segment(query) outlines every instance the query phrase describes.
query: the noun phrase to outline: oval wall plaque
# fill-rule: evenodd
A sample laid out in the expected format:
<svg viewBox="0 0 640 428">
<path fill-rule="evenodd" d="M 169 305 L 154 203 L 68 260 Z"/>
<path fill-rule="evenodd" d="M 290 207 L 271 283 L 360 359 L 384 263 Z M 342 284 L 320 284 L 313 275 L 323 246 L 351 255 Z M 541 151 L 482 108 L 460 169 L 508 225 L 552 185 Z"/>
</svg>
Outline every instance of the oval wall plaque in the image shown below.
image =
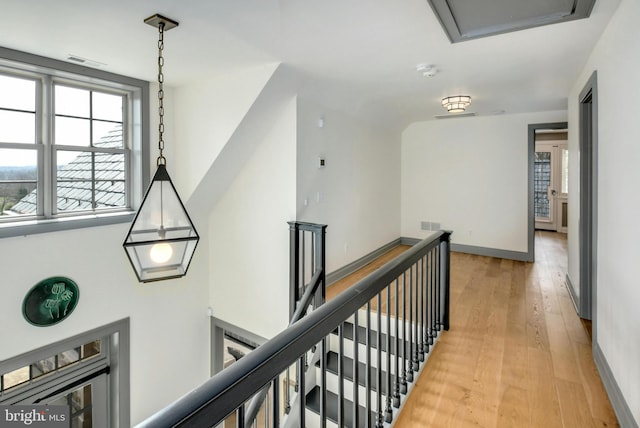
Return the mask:
<svg viewBox="0 0 640 428">
<path fill-rule="evenodd" d="M 36 326 L 50 326 L 60 322 L 70 315 L 76 307 L 79 297 L 79 290 L 77 286 L 71 279 L 64 277 L 51 277 L 41 281 L 31 288 L 24 299 L 22 307 L 23 316 L 30 323 Z"/>
</svg>

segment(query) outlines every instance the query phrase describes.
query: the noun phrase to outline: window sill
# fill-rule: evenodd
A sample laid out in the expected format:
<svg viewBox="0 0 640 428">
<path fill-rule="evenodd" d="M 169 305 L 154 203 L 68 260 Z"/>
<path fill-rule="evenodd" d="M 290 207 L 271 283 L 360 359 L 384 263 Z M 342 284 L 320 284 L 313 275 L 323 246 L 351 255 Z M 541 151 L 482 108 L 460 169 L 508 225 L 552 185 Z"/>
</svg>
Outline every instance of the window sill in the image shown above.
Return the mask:
<svg viewBox="0 0 640 428">
<path fill-rule="evenodd" d="M 126 212 L 95 214 L 82 216 L 64 217 L 54 219 L 18 221 L 14 222 L 0 223 L 0 238 L 32 235 L 34 234 L 56 232 L 83 228 L 109 225 L 132 222 L 136 213 L 135 211 L 126 211 Z"/>
</svg>

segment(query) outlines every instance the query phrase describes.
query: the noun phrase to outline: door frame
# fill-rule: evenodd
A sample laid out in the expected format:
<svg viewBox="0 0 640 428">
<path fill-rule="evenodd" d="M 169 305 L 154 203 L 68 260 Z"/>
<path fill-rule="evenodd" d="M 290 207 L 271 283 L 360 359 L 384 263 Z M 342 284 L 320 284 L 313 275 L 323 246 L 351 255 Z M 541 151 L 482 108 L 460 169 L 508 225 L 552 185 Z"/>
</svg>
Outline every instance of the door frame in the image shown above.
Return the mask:
<svg viewBox="0 0 640 428">
<path fill-rule="evenodd" d="M 529 262 L 535 262 L 535 225 L 534 202 L 534 166 L 535 150 L 536 130 L 548 129 L 559 130 L 563 130 L 568 129 L 568 122 L 556 122 L 552 123 L 528 124 L 528 215 L 528 249 L 526 259 Z"/>
<path fill-rule="evenodd" d="M 578 311 L 581 318 L 592 320 L 593 343 L 597 343 L 596 334 L 595 316 L 597 280 L 597 238 L 598 176 L 598 107 L 597 84 L 597 71 L 594 71 L 580 93 L 578 98 L 579 106 L 579 137 L 580 171 L 579 182 L 580 190 L 579 213 L 579 282 Z"/>
</svg>

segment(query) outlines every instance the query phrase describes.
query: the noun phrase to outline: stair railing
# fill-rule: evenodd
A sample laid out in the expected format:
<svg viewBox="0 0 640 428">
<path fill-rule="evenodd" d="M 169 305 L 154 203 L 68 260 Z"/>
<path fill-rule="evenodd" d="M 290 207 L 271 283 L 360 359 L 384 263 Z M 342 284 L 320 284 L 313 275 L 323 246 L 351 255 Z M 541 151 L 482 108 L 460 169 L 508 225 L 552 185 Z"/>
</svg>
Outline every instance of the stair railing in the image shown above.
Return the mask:
<svg viewBox="0 0 640 428">
<path fill-rule="evenodd" d="M 326 281 L 325 252 L 325 243 L 326 225 L 301 222 L 289 222 L 290 230 L 290 307 L 291 313 L 289 327 L 307 314 L 308 309 L 312 307 L 316 308 L 325 302 Z M 244 416 L 244 428 L 251 428 L 258 415 L 260 409 L 268 395 L 269 387 L 265 388 L 255 395 L 247 407 Z M 291 408 L 290 403 L 291 399 L 290 392 L 290 374 L 288 368 L 285 375 L 285 413 L 288 414 Z M 296 370 L 295 389 L 299 388 L 299 374 L 300 370 Z M 308 272 L 313 272 L 309 282 L 305 282 Z M 321 349 L 325 349 L 325 344 Z"/>
<path fill-rule="evenodd" d="M 394 419 L 411 383 L 441 331 L 449 329 L 449 300 L 450 232 L 440 231 L 422 241 L 323 305 L 318 307 L 261 346 L 184 396 L 141 423 L 138 427 L 214 427 L 234 413 L 239 427 L 245 426 L 245 403 L 266 386 L 273 390 L 271 404 L 272 416 L 266 425 L 274 427 L 287 426 L 306 426 L 307 394 L 325 396 L 324 411 L 320 405 L 319 426 L 325 427 L 328 419 L 334 419 L 339 426 L 361 427 L 380 427 Z M 305 366 L 307 353 L 320 343 L 327 342 L 337 340 L 338 392 L 333 414 L 328 416 L 326 403 L 327 389 L 326 381 L 314 387 L 305 383 Z M 283 375 L 297 360 L 300 377 L 296 404 L 285 420 L 280 420 L 281 409 L 280 390 Z M 344 382 L 346 375 L 346 350 L 351 348 L 351 362 L 352 386 L 350 406 Z M 327 352 L 321 351 L 322 372 L 326 374 Z M 360 378 L 363 378 L 365 398 L 360 400 Z M 365 353 L 364 364 L 359 356 L 360 351 Z M 344 346 L 350 337 L 353 346 Z M 361 342 L 365 344 L 364 350 L 359 350 Z"/>
</svg>

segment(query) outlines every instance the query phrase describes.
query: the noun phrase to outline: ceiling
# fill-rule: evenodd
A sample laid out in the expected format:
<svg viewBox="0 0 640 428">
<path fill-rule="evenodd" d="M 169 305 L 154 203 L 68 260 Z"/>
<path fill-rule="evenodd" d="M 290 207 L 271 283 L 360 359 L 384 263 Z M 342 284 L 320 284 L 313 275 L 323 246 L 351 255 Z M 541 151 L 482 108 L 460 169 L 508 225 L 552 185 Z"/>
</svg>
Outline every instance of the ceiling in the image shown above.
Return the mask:
<svg viewBox="0 0 640 428">
<path fill-rule="evenodd" d="M 72 54 L 101 64 L 101 69 L 153 81 L 157 74 L 157 32 L 142 21 L 157 12 L 179 22 L 179 27 L 165 34 L 165 85 L 178 87 L 198 79 L 214 78 L 246 68 L 281 61 L 292 72 L 301 97 L 311 97 L 331 108 L 339 108 L 365 120 L 399 131 L 413 121 L 428 120 L 445 113 L 439 101 L 443 96 L 463 94 L 472 96 L 470 111 L 482 115 L 566 109 L 569 89 L 621 0 L 597 0 L 589 18 L 451 44 L 426 0 L 279 0 L 108 0 L 0 0 L 4 23 L 0 27 L 0 46 L 64 60 Z M 438 71 L 434 77 L 425 77 L 416 71 L 416 64 L 433 64 Z"/>
</svg>

